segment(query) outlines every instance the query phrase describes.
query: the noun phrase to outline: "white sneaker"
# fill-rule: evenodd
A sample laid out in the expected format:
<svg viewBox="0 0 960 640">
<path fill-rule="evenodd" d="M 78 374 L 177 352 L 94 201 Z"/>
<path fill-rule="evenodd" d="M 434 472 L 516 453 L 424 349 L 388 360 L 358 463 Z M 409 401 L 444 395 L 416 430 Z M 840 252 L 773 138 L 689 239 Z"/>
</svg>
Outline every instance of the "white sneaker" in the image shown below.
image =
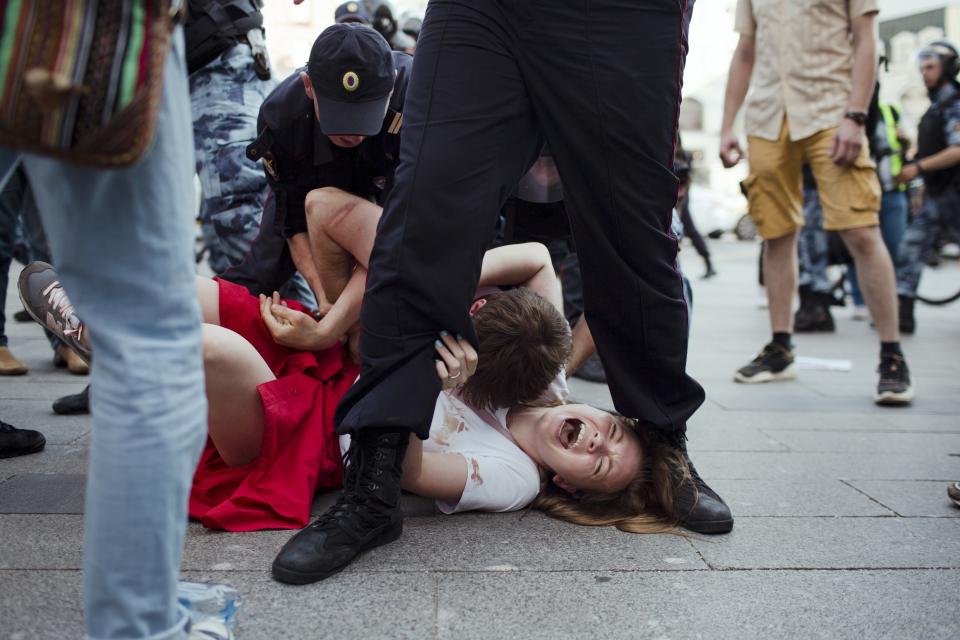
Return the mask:
<svg viewBox="0 0 960 640">
<path fill-rule="evenodd" d="M 855 321 L 866 321 L 870 320 L 870 315 L 869 311 L 866 306 L 862 305 L 855 305 L 851 315 L 851 319 Z"/>
</svg>

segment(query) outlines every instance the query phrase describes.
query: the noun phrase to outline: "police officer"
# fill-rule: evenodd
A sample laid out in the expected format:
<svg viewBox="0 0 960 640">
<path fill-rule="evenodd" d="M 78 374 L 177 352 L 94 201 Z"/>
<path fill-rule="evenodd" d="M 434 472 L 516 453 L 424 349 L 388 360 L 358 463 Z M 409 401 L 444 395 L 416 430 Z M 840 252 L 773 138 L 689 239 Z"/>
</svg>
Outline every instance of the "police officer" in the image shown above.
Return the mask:
<svg viewBox="0 0 960 640">
<path fill-rule="evenodd" d="M 185 32 L 197 170 L 202 190 L 200 215 L 204 247 L 208 252 L 209 266 L 218 275 L 243 259 L 259 230 L 266 183 L 261 169 L 245 155 L 246 146 L 256 137 L 256 118 L 260 105 L 274 87 L 264 41 L 260 0 L 190 0 Z"/>
<path fill-rule="evenodd" d="M 939 230 L 944 227 L 956 230 L 960 221 L 960 86 L 956 78 L 960 68 L 957 49 L 950 43 L 942 40 L 931 43 L 918 54 L 920 70 L 932 104 L 921 119 L 918 129 L 917 153 L 913 161 L 903 166 L 897 179 L 899 184 L 905 184 L 922 175 L 926 194 L 924 205 L 911 222 L 902 241 L 897 269 L 897 285 L 900 302 L 900 322 L 912 331 L 915 327 L 913 309 L 925 256 L 933 247 Z"/>
<path fill-rule="evenodd" d="M 369 200 L 379 201 L 390 187 L 399 158 L 399 138 L 405 94 L 412 60 L 408 54 L 393 51 L 376 31 L 355 21 L 346 21 L 327 29 L 315 40 L 307 66 L 292 74 L 277 86 L 260 108 L 257 139 L 246 148 L 250 161 L 261 161 L 271 193 L 265 206 L 262 230 L 244 261 L 223 276 L 255 293 L 272 293 L 297 269 L 306 278 L 322 311 L 326 304 L 309 239 L 305 203 L 308 192 L 329 187 Z"/>
<path fill-rule="evenodd" d="M 631 2 L 552 3 L 451 0 L 431 5 L 420 35 L 405 108 L 401 161 L 377 231 L 362 309 L 361 376 L 337 409 L 338 431 L 352 434 L 358 468 L 337 505 L 291 541 L 278 559 L 299 570 L 304 582 L 336 573 L 362 551 L 398 538 L 403 527 L 398 498 L 401 464 L 411 432 L 425 439 L 441 382 L 434 377 L 433 341 L 441 329 L 477 341 L 467 310 L 478 279 L 483 251 L 494 238 L 493 218 L 546 142 L 558 164 L 583 275 L 586 311 L 618 411 L 640 420 L 684 456 L 685 423 L 704 400 L 703 389 L 685 373 L 688 317 L 681 276 L 676 270 L 677 242 L 669 227 L 679 185 L 672 168 L 682 74 L 692 2 Z M 684 526 L 700 532 L 722 533 L 734 526 L 730 510 L 690 467 L 693 483 L 680 486 L 680 518 Z"/>
<path fill-rule="evenodd" d="M 352 0 L 343 3 L 336 8 L 334 14 L 335 22 L 339 24 L 353 22 L 370 26 L 372 23 L 372 17 L 365 4 L 361 2 Z"/>
</svg>

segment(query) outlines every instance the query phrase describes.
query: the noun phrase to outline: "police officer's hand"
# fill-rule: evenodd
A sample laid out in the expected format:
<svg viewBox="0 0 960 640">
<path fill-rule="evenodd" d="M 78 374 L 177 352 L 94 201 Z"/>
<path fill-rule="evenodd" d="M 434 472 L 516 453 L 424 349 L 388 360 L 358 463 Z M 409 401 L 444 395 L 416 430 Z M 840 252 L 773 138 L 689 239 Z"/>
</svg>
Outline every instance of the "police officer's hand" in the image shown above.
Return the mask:
<svg viewBox="0 0 960 640">
<path fill-rule="evenodd" d="M 260 294 L 260 313 L 265 325 L 275 342 L 283 346 L 294 349 L 314 351 L 324 349 L 337 343 L 336 337 L 329 337 L 324 334 L 320 323 L 307 314 L 290 308 L 281 300 L 279 294 L 275 292 L 271 298 Z"/>
<path fill-rule="evenodd" d="M 838 166 L 850 166 L 860 154 L 864 138 L 863 127 L 849 118 L 843 118 L 838 126 L 831 144 L 829 155 L 830 159 Z"/>
<path fill-rule="evenodd" d="M 721 132 L 720 147 L 719 155 L 722 163 L 725 168 L 730 168 L 736 165 L 744 156 L 744 154 L 737 138 L 732 131 Z"/>
<path fill-rule="evenodd" d="M 440 357 L 436 362 L 436 369 L 444 391 L 450 390 L 465 384 L 476 371 L 478 360 L 477 353 L 469 342 L 461 337 L 455 338 L 444 331 L 435 343 L 435 349 Z"/>
</svg>

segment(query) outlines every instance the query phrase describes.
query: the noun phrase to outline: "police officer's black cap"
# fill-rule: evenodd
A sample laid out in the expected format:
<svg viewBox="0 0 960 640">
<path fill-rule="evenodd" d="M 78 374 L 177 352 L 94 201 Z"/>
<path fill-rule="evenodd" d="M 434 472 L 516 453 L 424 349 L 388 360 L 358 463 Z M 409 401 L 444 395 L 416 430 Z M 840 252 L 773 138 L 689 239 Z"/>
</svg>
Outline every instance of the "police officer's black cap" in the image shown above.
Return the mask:
<svg viewBox="0 0 960 640">
<path fill-rule="evenodd" d="M 380 133 L 395 79 L 395 70 L 390 47 L 380 34 L 370 27 L 355 23 L 334 24 L 319 35 L 312 48 L 307 69 L 319 107 L 319 123 L 322 132 L 327 135 L 374 135 Z"/>
<path fill-rule="evenodd" d="M 340 23 L 355 22 L 368 25 L 372 24 L 372 17 L 364 5 L 358 1 L 351 1 L 340 4 L 335 10 L 335 23 Z"/>
</svg>

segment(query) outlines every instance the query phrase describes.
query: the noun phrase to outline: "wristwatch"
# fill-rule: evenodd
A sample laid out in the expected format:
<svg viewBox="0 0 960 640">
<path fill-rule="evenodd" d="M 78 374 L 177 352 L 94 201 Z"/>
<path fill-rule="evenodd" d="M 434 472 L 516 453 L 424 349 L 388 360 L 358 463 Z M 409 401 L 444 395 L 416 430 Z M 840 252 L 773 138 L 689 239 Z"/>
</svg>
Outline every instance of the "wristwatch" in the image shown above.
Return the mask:
<svg viewBox="0 0 960 640">
<path fill-rule="evenodd" d="M 860 111 L 848 111 L 844 113 L 844 117 L 853 121 L 857 124 L 861 126 L 865 125 L 867 118 L 867 113 Z"/>
</svg>

